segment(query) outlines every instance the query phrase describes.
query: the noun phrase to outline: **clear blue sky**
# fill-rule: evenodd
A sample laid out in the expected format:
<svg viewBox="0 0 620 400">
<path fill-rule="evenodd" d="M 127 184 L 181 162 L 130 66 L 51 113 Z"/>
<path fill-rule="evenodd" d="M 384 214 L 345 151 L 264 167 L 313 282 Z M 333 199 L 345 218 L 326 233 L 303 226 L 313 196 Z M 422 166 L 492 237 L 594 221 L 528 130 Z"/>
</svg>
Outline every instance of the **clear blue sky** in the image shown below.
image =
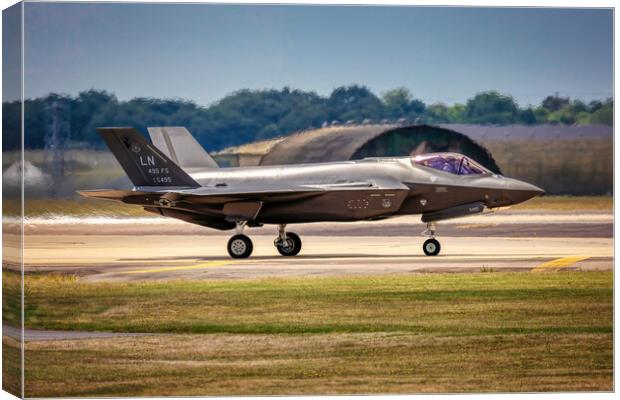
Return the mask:
<svg viewBox="0 0 620 400">
<path fill-rule="evenodd" d="M 89 88 L 107 89 L 123 100 L 138 96 L 184 98 L 207 105 L 238 89 L 254 89 L 292 87 L 328 95 L 336 86 L 355 83 L 365 85 L 378 94 L 395 87 L 404 86 L 425 102 L 462 102 L 478 92 L 493 89 L 512 95 L 522 105 L 539 103 L 545 95 L 556 93 L 588 100 L 613 96 L 613 18 L 611 9 L 554 9 L 403 7 L 286 6 L 84 3 L 26 3 L 25 26 L 26 97 L 32 97 L 54 92 L 73 94 Z"/>
</svg>

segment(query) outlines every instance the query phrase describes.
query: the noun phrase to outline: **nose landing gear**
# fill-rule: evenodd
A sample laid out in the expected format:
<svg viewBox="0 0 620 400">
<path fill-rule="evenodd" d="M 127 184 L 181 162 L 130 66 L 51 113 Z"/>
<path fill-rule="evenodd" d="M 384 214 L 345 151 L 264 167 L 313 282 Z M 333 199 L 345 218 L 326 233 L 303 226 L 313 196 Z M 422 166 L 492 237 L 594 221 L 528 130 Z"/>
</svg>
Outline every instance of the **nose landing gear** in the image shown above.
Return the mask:
<svg viewBox="0 0 620 400">
<path fill-rule="evenodd" d="M 295 256 L 300 252 L 302 244 L 300 237 L 296 234 L 292 232 L 286 232 L 285 230 L 286 224 L 280 224 L 278 231 L 278 237 L 275 239 L 274 244 L 280 254 L 284 256 Z"/>
<path fill-rule="evenodd" d="M 439 241 L 435 239 L 435 229 L 436 227 L 434 222 L 427 222 L 427 228 L 422 234 L 430 238 L 423 243 L 423 249 L 424 253 L 428 256 L 435 256 L 439 254 L 441 247 Z"/>
</svg>

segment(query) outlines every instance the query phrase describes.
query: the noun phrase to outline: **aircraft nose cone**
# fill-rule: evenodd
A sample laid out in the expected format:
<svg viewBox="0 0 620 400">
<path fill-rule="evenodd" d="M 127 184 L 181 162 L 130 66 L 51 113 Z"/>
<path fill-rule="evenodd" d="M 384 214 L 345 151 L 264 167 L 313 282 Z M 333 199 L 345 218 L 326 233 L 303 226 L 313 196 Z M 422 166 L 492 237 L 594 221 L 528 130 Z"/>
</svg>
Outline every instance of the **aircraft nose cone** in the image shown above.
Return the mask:
<svg viewBox="0 0 620 400">
<path fill-rule="evenodd" d="M 511 200 L 513 204 L 521 203 L 534 197 L 544 194 L 545 192 L 544 190 L 534 185 L 521 181 L 512 179 L 506 186 L 506 194 Z"/>
</svg>

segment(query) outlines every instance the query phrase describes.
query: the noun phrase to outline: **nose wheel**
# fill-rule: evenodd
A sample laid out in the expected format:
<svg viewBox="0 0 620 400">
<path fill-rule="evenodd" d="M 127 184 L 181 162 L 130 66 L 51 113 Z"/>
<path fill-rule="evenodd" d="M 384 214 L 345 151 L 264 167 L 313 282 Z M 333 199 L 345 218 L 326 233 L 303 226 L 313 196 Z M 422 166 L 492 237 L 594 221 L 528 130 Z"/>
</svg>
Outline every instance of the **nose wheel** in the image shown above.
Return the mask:
<svg viewBox="0 0 620 400">
<path fill-rule="evenodd" d="M 300 252 L 302 244 L 300 237 L 296 234 L 292 232 L 286 232 L 285 229 L 286 225 L 282 224 L 279 227 L 279 236 L 275 239 L 274 244 L 278 251 L 282 256 L 295 256 Z"/>
<path fill-rule="evenodd" d="M 423 250 L 426 255 L 429 256 L 434 256 L 440 253 L 440 244 L 436 239 L 432 238 L 433 239 L 428 239 L 424 242 L 423 246 Z"/>
<path fill-rule="evenodd" d="M 439 241 L 435 239 L 435 226 L 434 222 L 427 222 L 427 228 L 422 234 L 429 237 L 423 244 L 423 252 L 428 256 L 435 256 L 439 254 L 441 247 Z"/>
</svg>

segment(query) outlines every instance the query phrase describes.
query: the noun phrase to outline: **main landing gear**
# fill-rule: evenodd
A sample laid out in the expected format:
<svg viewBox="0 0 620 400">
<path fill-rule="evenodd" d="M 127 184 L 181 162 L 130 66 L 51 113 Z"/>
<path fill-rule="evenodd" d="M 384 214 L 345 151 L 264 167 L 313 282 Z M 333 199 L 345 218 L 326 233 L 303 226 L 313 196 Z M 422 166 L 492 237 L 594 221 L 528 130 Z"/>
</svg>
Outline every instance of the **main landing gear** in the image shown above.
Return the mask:
<svg viewBox="0 0 620 400">
<path fill-rule="evenodd" d="M 252 242 L 249 237 L 242 233 L 246 223 L 245 221 L 241 222 L 237 222 L 236 230 L 237 234 L 230 238 L 227 245 L 227 249 L 229 254 L 232 258 L 246 258 L 250 256 L 253 250 L 253 246 Z"/>
<path fill-rule="evenodd" d="M 435 229 L 436 227 L 434 222 L 427 222 L 427 229 L 422 234 L 430 238 L 423 243 L 423 249 L 424 253 L 428 256 L 435 256 L 439 254 L 441 248 L 439 242 L 435 238 Z"/>
<path fill-rule="evenodd" d="M 230 238 L 228 242 L 227 249 L 230 256 L 237 259 L 246 258 L 250 256 L 253 250 L 253 244 L 249 237 L 243 234 L 246 223 L 246 221 L 237 222 L 236 231 L 237 234 Z M 295 256 L 300 252 L 302 245 L 300 237 L 294 233 L 285 231 L 286 224 L 279 224 L 278 237 L 275 239 L 274 244 L 280 254 L 284 256 Z"/>
<path fill-rule="evenodd" d="M 286 232 L 285 230 L 286 224 L 280 224 L 278 231 L 278 237 L 275 239 L 274 244 L 280 254 L 284 256 L 295 256 L 300 252 L 302 244 L 300 237 L 296 234 L 292 232 Z"/>
<path fill-rule="evenodd" d="M 229 239 L 227 249 L 230 256 L 237 259 L 246 258 L 250 256 L 253 250 L 253 244 L 249 237 L 242 233 L 247 222 L 243 221 L 237 223 L 236 229 L 238 233 Z M 280 224 L 278 230 L 278 237 L 274 240 L 274 244 L 279 253 L 283 256 L 296 256 L 300 251 L 302 246 L 302 242 L 299 236 L 292 232 L 286 232 L 285 228 L 286 224 Z M 435 239 L 435 229 L 436 227 L 434 222 L 427 222 L 427 228 L 422 234 L 429 237 L 423 244 L 423 251 L 428 256 L 435 256 L 439 254 L 441 249 L 439 241 Z"/>
</svg>

